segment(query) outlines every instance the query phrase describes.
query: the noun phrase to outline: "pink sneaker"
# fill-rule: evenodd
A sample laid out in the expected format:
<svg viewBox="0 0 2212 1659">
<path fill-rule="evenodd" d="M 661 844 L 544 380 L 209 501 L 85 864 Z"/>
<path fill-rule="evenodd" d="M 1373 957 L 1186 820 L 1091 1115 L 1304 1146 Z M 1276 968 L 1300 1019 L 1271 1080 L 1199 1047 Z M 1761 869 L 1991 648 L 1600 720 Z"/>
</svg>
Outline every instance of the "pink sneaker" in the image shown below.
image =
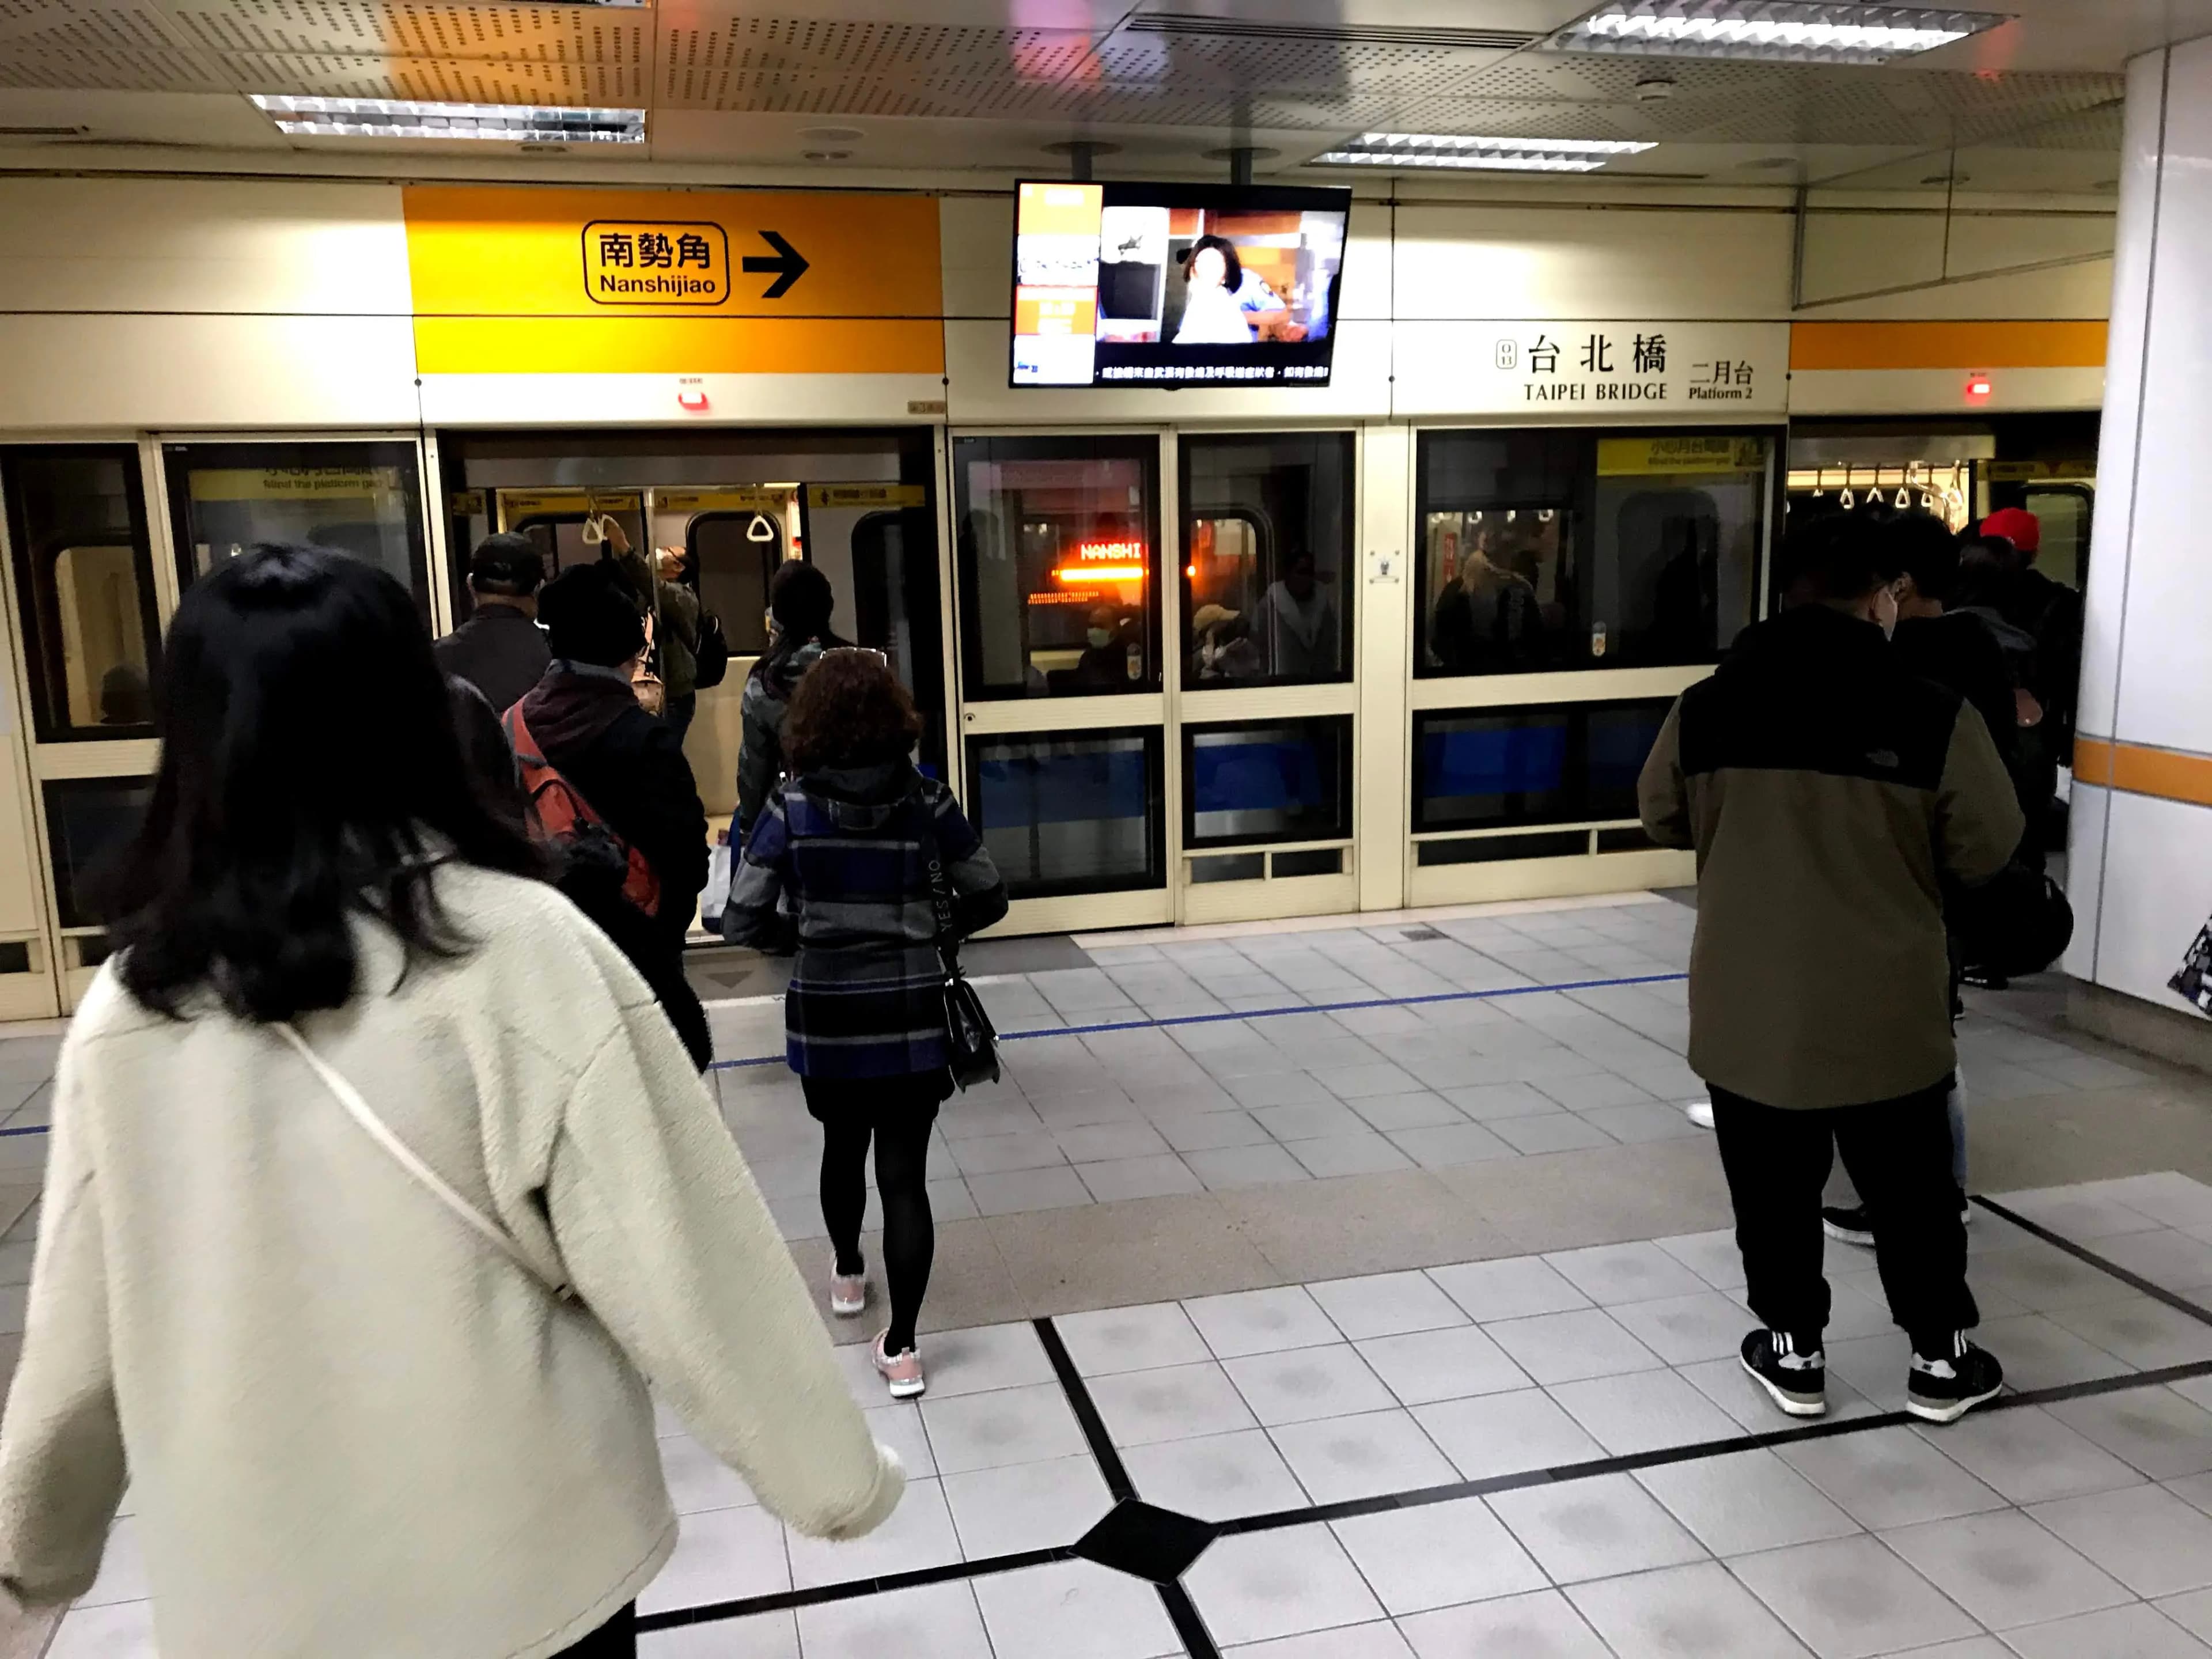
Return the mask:
<svg viewBox="0 0 2212 1659">
<path fill-rule="evenodd" d="M 866 1304 L 868 1286 L 865 1269 L 861 1273 L 852 1275 L 832 1274 L 830 1285 L 830 1307 L 835 1316 L 842 1318 L 856 1317 L 864 1311 Z"/>
<path fill-rule="evenodd" d="M 926 1381 L 918 1352 L 909 1347 L 894 1357 L 886 1352 L 884 1344 L 887 1331 L 879 1335 L 872 1347 L 872 1357 L 876 1368 L 886 1382 L 890 1394 L 895 1399 L 908 1399 L 919 1396 L 926 1391 Z"/>
</svg>

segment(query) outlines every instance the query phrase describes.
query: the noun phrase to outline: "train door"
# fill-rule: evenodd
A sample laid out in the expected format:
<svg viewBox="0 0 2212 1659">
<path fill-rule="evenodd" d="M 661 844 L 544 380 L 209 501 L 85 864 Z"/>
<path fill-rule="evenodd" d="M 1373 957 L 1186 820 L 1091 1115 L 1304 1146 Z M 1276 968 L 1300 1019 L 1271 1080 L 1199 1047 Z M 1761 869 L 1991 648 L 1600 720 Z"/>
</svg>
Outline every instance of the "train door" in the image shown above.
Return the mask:
<svg viewBox="0 0 2212 1659">
<path fill-rule="evenodd" d="M 956 434 L 951 444 L 954 548 L 958 592 L 959 728 L 967 806 L 1015 900 L 1011 932 L 1169 922 L 1175 914 L 1169 872 L 1168 820 L 1179 804 L 1180 783 L 1166 763 L 1167 716 L 1160 582 L 1162 526 L 1174 520 L 1162 496 L 1161 434 L 1128 432 L 1047 435 Z"/>
<path fill-rule="evenodd" d="M 496 531 L 526 535 L 544 557 L 547 580 L 575 564 L 594 562 L 600 557 L 600 545 L 589 526 L 604 514 L 620 523 L 635 547 L 647 544 L 642 494 L 637 491 L 596 491 L 586 489 L 500 489 L 493 492 L 492 517 Z M 465 580 L 465 558 L 457 561 Z"/>
</svg>

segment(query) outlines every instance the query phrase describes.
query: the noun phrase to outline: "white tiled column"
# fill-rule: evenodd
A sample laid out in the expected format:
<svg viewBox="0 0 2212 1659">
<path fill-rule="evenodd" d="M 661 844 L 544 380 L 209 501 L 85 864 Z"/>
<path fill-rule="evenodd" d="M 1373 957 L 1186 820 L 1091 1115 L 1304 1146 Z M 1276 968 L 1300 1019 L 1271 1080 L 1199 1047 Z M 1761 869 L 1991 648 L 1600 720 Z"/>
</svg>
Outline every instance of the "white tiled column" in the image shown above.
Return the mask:
<svg viewBox="0 0 2212 1659">
<path fill-rule="evenodd" d="M 2129 67 L 2115 283 L 2078 722 L 2082 737 L 2212 759 L 2212 702 L 2205 668 L 2212 640 L 2212 527 L 2206 524 L 2203 447 L 2212 430 L 2212 314 L 2203 298 L 2212 282 L 2212 40 L 2201 40 L 2138 57 Z M 2212 908 L 2212 808 L 2076 782 L 2069 881 L 2078 927 L 2065 966 L 2075 976 L 2178 1010 L 2188 1006 L 2166 986 Z"/>
</svg>

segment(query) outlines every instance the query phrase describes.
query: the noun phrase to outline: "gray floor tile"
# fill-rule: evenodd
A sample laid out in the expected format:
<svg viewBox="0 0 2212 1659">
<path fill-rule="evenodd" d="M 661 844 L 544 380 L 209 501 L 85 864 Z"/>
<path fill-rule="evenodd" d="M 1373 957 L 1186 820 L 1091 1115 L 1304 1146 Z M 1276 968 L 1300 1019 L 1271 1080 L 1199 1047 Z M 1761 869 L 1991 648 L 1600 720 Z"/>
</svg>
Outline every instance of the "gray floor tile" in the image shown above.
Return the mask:
<svg viewBox="0 0 2212 1659">
<path fill-rule="evenodd" d="M 1098 1123 L 1085 1127 L 1056 1129 L 1053 1135 L 1068 1161 L 1078 1164 L 1142 1158 L 1166 1152 L 1170 1149 L 1151 1124 L 1141 1121 Z"/>
<path fill-rule="evenodd" d="M 1468 1498 L 1359 1517 L 1334 1523 L 1334 1530 L 1386 1609 L 1395 1616 L 1547 1588 L 1550 1581 L 1481 1499 Z"/>
<path fill-rule="evenodd" d="M 1972 1258 L 1971 1278 L 1977 1288 L 1987 1287 L 2013 1298 L 2030 1311 L 2046 1312 L 2090 1308 L 2134 1297 L 2137 1293 L 2110 1276 L 2039 1240 L 2031 1243 Z"/>
<path fill-rule="evenodd" d="M 800 1642 L 807 1659 L 871 1659 L 894 1651 L 914 1659 L 993 1659 L 972 1589 L 965 1583 L 948 1583 L 828 1602 L 799 1609 L 798 1619 Z"/>
<path fill-rule="evenodd" d="M 1530 1379 L 1485 1332 L 1469 1324 L 1444 1329 L 1368 1340 L 1359 1345 L 1360 1352 L 1402 1404 L 1411 1406 L 1526 1388 Z"/>
<path fill-rule="evenodd" d="M 2005 1318 L 1986 1319 L 1973 1339 L 1999 1358 L 2005 1369 L 2005 1381 L 2013 1388 L 2027 1391 L 2121 1376 L 2136 1369 L 2065 1328 L 2048 1315 L 2024 1314 Z"/>
<path fill-rule="evenodd" d="M 1490 1322 L 1483 1328 L 1540 1385 L 1657 1368 L 1662 1361 L 1601 1310 L 1591 1309 Z"/>
<path fill-rule="evenodd" d="M 1455 1471 L 1410 1414 L 1400 1409 L 1284 1425 L 1269 1431 L 1281 1455 L 1316 1502 L 1324 1504 L 1448 1485 L 1457 1478 Z"/>
<path fill-rule="evenodd" d="M 2133 1600 L 2124 1587 L 2021 1512 L 1999 1511 L 1885 1532 L 1881 1538 L 1891 1549 L 1984 1626 L 1998 1631 L 2052 1620 Z"/>
<path fill-rule="evenodd" d="M 1275 1139 L 1285 1142 L 1371 1133 L 1367 1124 L 1347 1106 L 1334 1099 L 1291 1105 L 1252 1109 L 1251 1115 Z"/>
<path fill-rule="evenodd" d="M 1215 1641 L 1227 1646 L 1376 1620 L 1383 1611 L 1349 1557 L 1328 1528 L 1318 1524 L 1267 1533 L 1230 1536 L 1217 1540 L 1184 1575 L 1184 1583 Z"/>
<path fill-rule="evenodd" d="M 2212 1588 L 2212 1520 L 2160 1486 L 2148 1486 L 2037 1504 L 2027 1511 L 2036 1521 L 2141 1596 L 2151 1598 Z"/>
<path fill-rule="evenodd" d="M 1081 1128 L 1115 1124 L 1141 1124 L 1145 1115 L 1138 1105 L 1119 1089 L 1101 1088 L 1048 1096 L 1033 1103 L 1034 1115 L 1047 1131 L 1057 1133 Z"/>
<path fill-rule="evenodd" d="M 1468 1317 L 1426 1274 L 1415 1270 L 1311 1284 L 1306 1287 L 1345 1337 L 1357 1340 L 1467 1325 Z"/>
<path fill-rule="evenodd" d="M 1197 1176 L 1175 1154 L 1164 1154 L 1078 1164 L 1075 1170 L 1093 1199 L 1103 1203 L 1133 1199 L 1196 1194 L 1206 1190 Z"/>
<path fill-rule="evenodd" d="M 1776 1453 L 1863 1526 L 1881 1529 L 2004 1508 L 2005 1499 L 1925 1439 L 1904 1428 L 1887 1428 L 1782 1446 Z"/>
<path fill-rule="evenodd" d="M 2169 1618 L 2204 1641 L 2212 1642 L 2212 1591 L 2201 1591 L 2161 1600 L 2158 1604 L 2159 1609 Z"/>
<path fill-rule="evenodd" d="M 1339 1342 L 1343 1336 L 1320 1306 L 1301 1286 L 1290 1286 L 1189 1299 L 1183 1306 L 1213 1353 L 1222 1358 Z"/>
<path fill-rule="evenodd" d="M 1995 1195 L 2007 1207 L 2070 1239 L 2088 1243 L 2122 1235 L 2155 1230 L 2160 1224 L 2116 1200 L 2085 1192 L 2074 1186 L 2008 1193 Z"/>
<path fill-rule="evenodd" d="M 1729 1570 L 1823 1659 L 1862 1659 L 1976 1636 L 1980 1628 L 1945 1596 L 1875 1538 L 1861 1534 L 1738 1557 L 1729 1561 Z"/>
<path fill-rule="evenodd" d="M 652 1613 L 780 1592 L 792 1588 L 782 1523 L 763 1509 L 755 1506 L 706 1512 L 684 1517 L 675 1551 L 652 1584 L 637 1598 L 640 1612 Z"/>
<path fill-rule="evenodd" d="M 1860 1529 L 1855 1522 L 1771 1450 L 1758 1449 L 1671 1463 L 1640 1471 L 1633 1477 L 1656 1498 L 1714 1554 L 1724 1557 L 1850 1534 Z"/>
<path fill-rule="evenodd" d="M 1570 1112 L 1498 1120 L 1487 1127 L 1525 1156 L 1577 1150 L 1615 1144 L 1612 1139 L 1593 1123 Z"/>
<path fill-rule="evenodd" d="M 1267 1427 L 1395 1408 L 1400 1402 L 1348 1343 L 1250 1356 L 1224 1362 L 1224 1368 L 1261 1425 Z"/>
<path fill-rule="evenodd" d="M 1055 1374 L 1034 1328 L 1025 1322 L 934 1333 L 930 1338 L 927 1352 L 929 1399 L 940 1400 L 996 1389 L 1053 1382 Z M 863 1380 L 870 1385 L 868 1397 L 874 1398 L 874 1378 L 867 1374 Z"/>
<path fill-rule="evenodd" d="M 1605 1451 L 1545 1390 L 1528 1389 L 1419 1407 L 1413 1415 L 1466 1479 L 1478 1480 L 1540 1468 L 1553 1468 L 1601 1457 Z"/>
<path fill-rule="evenodd" d="M 1223 1086 L 1238 1105 L 1248 1109 L 1273 1109 L 1289 1105 L 1334 1102 L 1335 1097 L 1304 1070 L 1257 1074 L 1226 1079 Z"/>
<path fill-rule="evenodd" d="M 1184 1652 L 1154 1588 L 1145 1582 L 1087 1561 L 1079 1560 L 984 1577 L 973 1584 L 996 1659 L 1156 1659 Z"/>
<path fill-rule="evenodd" d="M 953 1162 L 963 1176 L 973 1176 L 1020 1170 L 1030 1170 L 1064 1164 L 1067 1159 L 1053 1135 L 1041 1130 L 1031 1132 L 997 1133 L 951 1141 Z"/>
<path fill-rule="evenodd" d="M 2141 1603 L 2084 1614 L 2070 1619 L 2008 1632 L 2006 1638 L 2022 1659 L 2207 1659 L 2212 1650 L 2156 1608 Z"/>
<path fill-rule="evenodd" d="M 2190 1229 L 2212 1225 L 2212 1187 L 2170 1170 L 2095 1183 L 2091 1190 L 2112 1198 L 2165 1225 Z"/>
<path fill-rule="evenodd" d="M 1423 1168 L 1449 1168 L 1520 1156 L 1511 1146 L 1480 1123 L 1471 1122 L 1395 1132 L 1389 1138 Z"/>
<path fill-rule="evenodd" d="M 793 1588 L 805 1589 L 946 1565 L 963 1559 L 939 1481 L 910 1481 L 895 1511 L 878 1528 L 860 1538 L 840 1541 L 808 1538 L 795 1532 L 787 1533 Z"/>
<path fill-rule="evenodd" d="M 1620 1659 L 1811 1659 L 1811 1656 L 1769 1610 L 1717 1563 L 1700 1563 L 1574 1585 L 1566 1593 Z"/>
<path fill-rule="evenodd" d="M 1706 1552 L 1651 1496 L 1625 1474 L 1612 1474 L 1497 1494 L 1489 1500 L 1494 1510 L 1555 1582 L 1565 1584 L 1707 1559 Z"/>
<path fill-rule="evenodd" d="M 1108 1512 L 1114 1502 L 1093 1459 L 1086 1453 L 1080 1455 L 968 1472 L 945 1477 L 942 1486 L 965 1557 L 974 1559 L 1076 1541 Z"/>
<path fill-rule="evenodd" d="M 1544 1259 L 1601 1307 L 1693 1295 L 1709 1287 L 1692 1272 L 1654 1243 L 1638 1243 L 1602 1246 L 1547 1255 Z"/>
<path fill-rule="evenodd" d="M 1192 1152 L 1250 1146 L 1270 1144 L 1272 1139 L 1245 1111 L 1226 1110 L 1155 1117 L 1152 1121 L 1165 1141 L 1177 1152 Z"/>
<path fill-rule="evenodd" d="M 1414 1615 L 1400 1621 L 1400 1628 L 1420 1659 L 1613 1659 L 1608 1650 L 1563 1594 L 1547 1590 Z"/>
<path fill-rule="evenodd" d="M 1437 1094 L 1425 1091 L 1417 1092 L 1359 1097 L 1346 1103 L 1361 1119 L 1380 1133 L 1455 1124 L 1468 1121 L 1463 1114 Z"/>
<path fill-rule="evenodd" d="M 2212 1327 L 2148 1297 L 2140 1296 L 2094 1307 L 2076 1307 L 2053 1312 L 2055 1321 L 2100 1348 L 2145 1370 L 2212 1360 Z"/>
<path fill-rule="evenodd" d="M 1073 1169 L 1063 1164 L 1057 1167 L 968 1176 L 968 1185 L 980 1214 L 987 1217 L 1085 1205 L 1094 1201 Z"/>
<path fill-rule="evenodd" d="M 1065 1396 L 1055 1382 L 951 1398 L 925 1398 L 920 1406 L 939 1468 L 945 1474 L 1077 1455 L 1087 1449 Z"/>
<path fill-rule="evenodd" d="M 1053 1322 L 1079 1372 L 1088 1376 L 1204 1362 L 1212 1355 L 1179 1304 L 1165 1303 L 1060 1316 Z"/>
<path fill-rule="evenodd" d="M 1554 1385 L 1547 1390 L 1611 1454 L 1629 1455 L 1670 1447 L 1736 1439 L 1740 1432 L 1734 1420 L 1692 1385 L 1669 1369 L 1590 1378 Z"/>
<path fill-rule="evenodd" d="M 1293 1156 L 1317 1178 L 1370 1174 L 1413 1167 L 1411 1159 L 1382 1135 L 1370 1132 L 1291 1141 L 1289 1147 Z"/>
<path fill-rule="evenodd" d="M 1092 1398 L 1115 1444 L 1124 1448 L 1226 1432 L 1255 1426 L 1257 1421 L 1219 1364 L 1208 1363 L 1131 1372 L 1096 1379 L 1090 1387 Z"/>
<path fill-rule="evenodd" d="M 1505 1320 L 1589 1308 L 1591 1301 L 1540 1257 L 1523 1256 L 1431 1268 L 1428 1276 L 1471 1317 L 1479 1322 Z"/>
<path fill-rule="evenodd" d="M 1186 1163 L 1210 1190 L 1223 1190 L 1312 1179 L 1310 1173 L 1281 1146 L 1271 1141 L 1266 1144 L 1197 1150 L 1182 1155 Z"/>
<path fill-rule="evenodd" d="M 1655 1241 L 1660 1247 L 1695 1272 L 1706 1285 L 1731 1294 L 1744 1290 L 1747 1280 L 1733 1230 L 1719 1230 L 1705 1233 L 1677 1236 Z"/>
<path fill-rule="evenodd" d="M 1264 1430 L 1252 1429 L 1231 1433 L 1164 1442 L 1126 1449 L 1123 1462 L 1139 1494 L 1148 1503 L 1201 1519 L 1217 1522 L 1305 1507 L 1309 1498 Z"/>
<path fill-rule="evenodd" d="M 1591 1109 L 1580 1115 L 1618 1141 L 1628 1144 L 1644 1144 L 1655 1141 L 1691 1138 L 1707 1133 L 1689 1121 L 1680 1105 L 1671 1103 L 1651 1102 Z"/>
<path fill-rule="evenodd" d="M 1617 1322 L 1668 1364 L 1680 1365 L 1738 1356 L 1744 1335 L 1759 1322 L 1736 1301 L 1715 1291 L 1705 1290 L 1688 1294 L 1613 1306 L 1608 1310 Z"/>
<path fill-rule="evenodd" d="M 1535 1080 L 1535 1087 L 1571 1110 L 1580 1112 L 1654 1103 L 1652 1097 L 1626 1079 L 1607 1072 L 1599 1071 Z"/>
<path fill-rule="evenodd" d="M 2061 1402 L 2045 1407 L 2053 1417 L 2154 1480 L 2165 1480 L 2212 1471 L 2212 1414 L 2172 1389 L 2136 1389 Z"/>
<path fill-rule="evenodd" d="M 1470 1120 L 1484 1122 L 1534 1115 L 1555 1115 L 1565 1110 L 1557 1101 L 1527 1082 L 1502 1081 L 1442 1090 L 1444 1099 Z"/>
<path fill-rule="evenodd" d="M 2212 1285 L 2212 1242 L 2171 1228 L 2154 1231 L 2099 1241 L 2098 1253 L 2114 1263 L 2167 1289 L 2185 1292 Z"/>
<path fill-rule="evenodd" d="M 1328 1630 L 1240 1646 L 1226 1650 L 1226 1659 L 1415 1659 L 1413 1651 L 1393 1623 L 1385 1620 Z"/>
<path fill-rule="evenodd" d="M 2143 1477 L 2124 1462 L 2102 1449 L 2039 1407 L 1979 1413 L 1941 1428 L 1925 1427 L 1913 1431 L 2013 1503 L 2025 1504 L 2140 1484 Z"/>
</svg>

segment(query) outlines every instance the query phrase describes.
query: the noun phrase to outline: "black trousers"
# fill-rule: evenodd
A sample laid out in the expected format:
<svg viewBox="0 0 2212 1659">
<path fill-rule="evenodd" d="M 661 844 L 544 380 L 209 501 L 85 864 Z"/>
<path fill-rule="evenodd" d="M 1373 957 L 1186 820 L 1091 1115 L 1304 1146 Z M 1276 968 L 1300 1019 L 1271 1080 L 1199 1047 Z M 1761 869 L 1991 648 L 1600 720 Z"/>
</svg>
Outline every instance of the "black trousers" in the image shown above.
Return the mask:
<svg viewBox="0 0 2212 1659">
<path fill-rule="evenodd" d="M 1830 1109 L 1790 1109 L 1766 1106 L 1715 1086 L 1711 1091 L 1717 1137 L 1734 1207 L 1751 1310 L 1768 1328 L 1790 1334 L 1803 1348 L 1817 1348 L 1829 1316 L 1831 1294 L 1823 1273 L 1824 1237 L 1819 1210 L 1834 1152 L 1839 1152 L 1875 1233 L 1876 1263 L 1892 1316 L 1923 1354 L 1943 1354 L 1954 1333 L 1976 1325 L 1978 1314 L 1966 1281 L 1966 1240 L 1952 1171 L 1948 1078 L 1928 1089 L 1896 1099 Z"/>
<path fill-rule="evenodd" d="M 605 1626 L 557 1655 L 556 1659 L 634 1659 L 636 1653 L 636 1615 L 635 1603 L 626 1607 Z"/>
</svg>

